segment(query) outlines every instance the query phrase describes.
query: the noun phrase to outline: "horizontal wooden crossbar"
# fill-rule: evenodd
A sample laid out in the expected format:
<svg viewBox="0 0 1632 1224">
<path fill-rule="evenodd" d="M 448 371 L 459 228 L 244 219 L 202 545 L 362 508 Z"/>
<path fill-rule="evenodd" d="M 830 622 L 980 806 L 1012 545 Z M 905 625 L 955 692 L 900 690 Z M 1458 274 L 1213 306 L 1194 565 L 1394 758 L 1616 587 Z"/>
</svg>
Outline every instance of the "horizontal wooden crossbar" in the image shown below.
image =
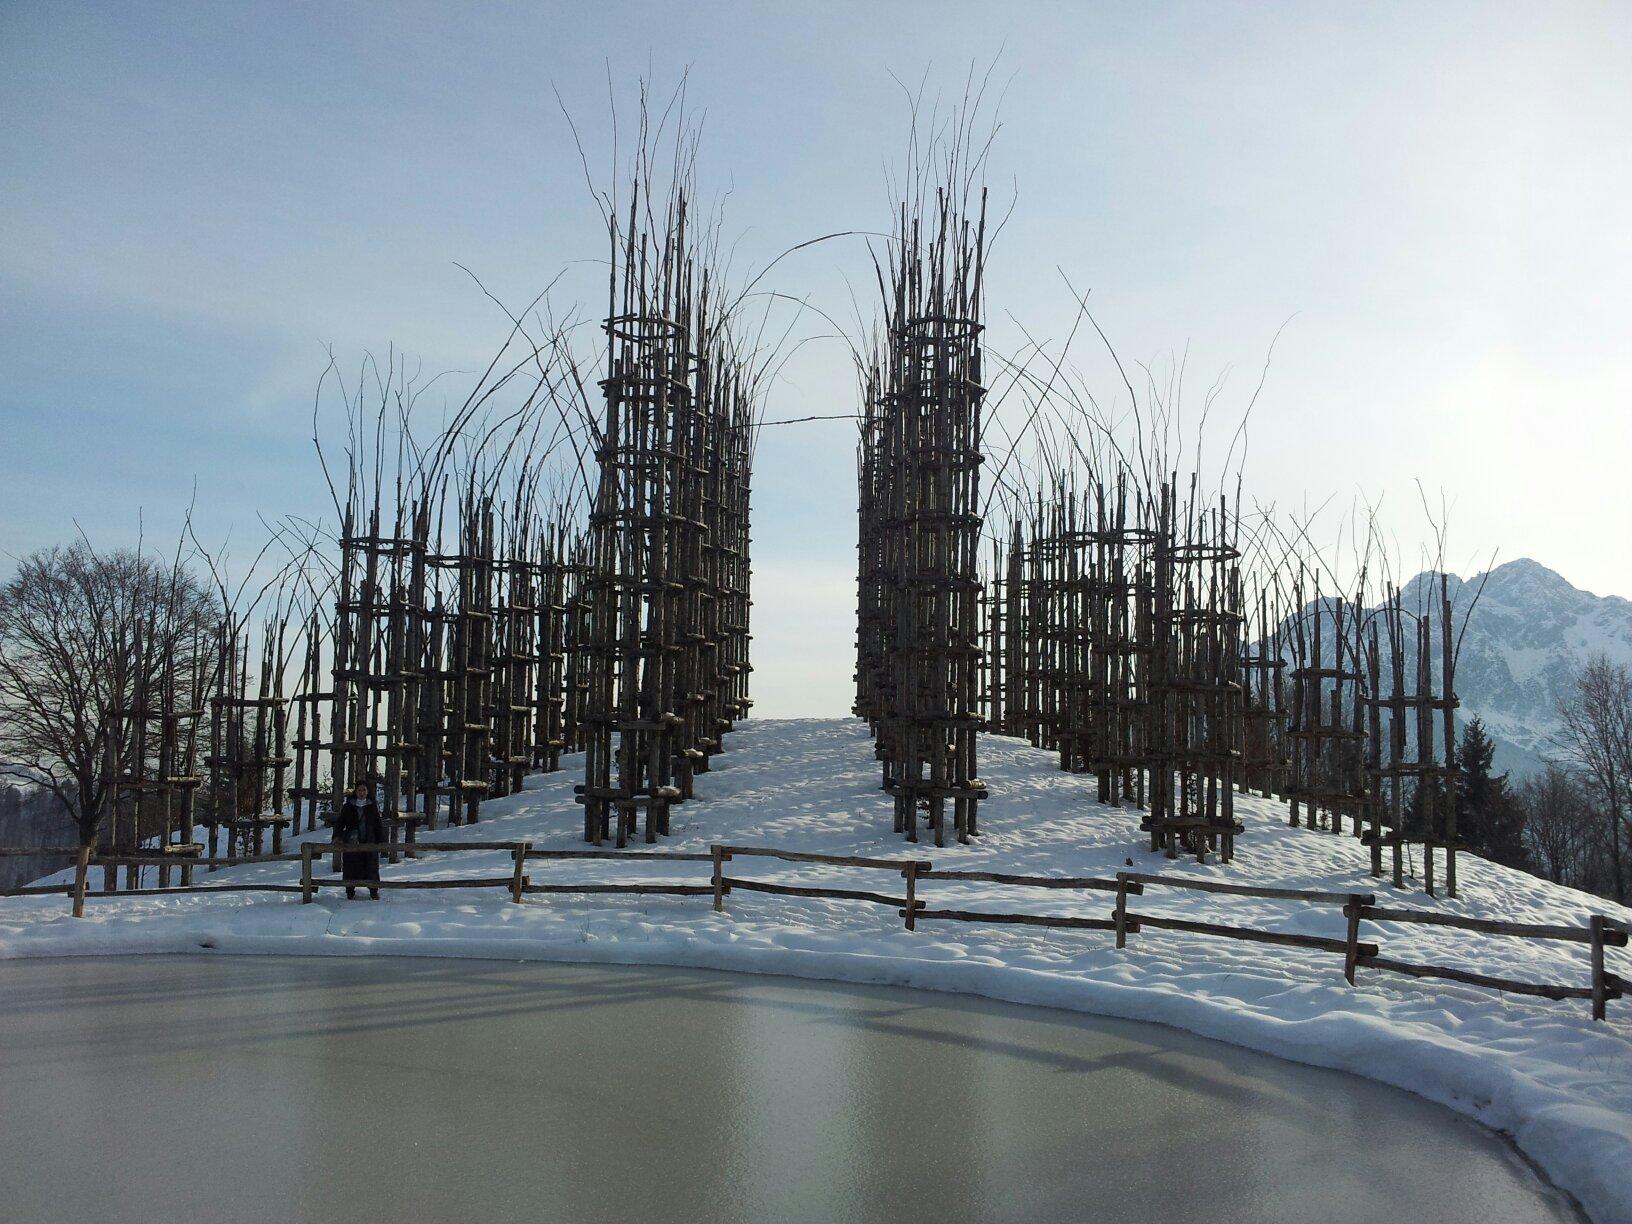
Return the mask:
<svg viewBox="0 0 1632 1224">
<path fill-rule="evenodd" d="M 1577 999 L 1593 999 L 1593 988 L 1527 982 L 1445 967 L 1427 966 L 1384 958 L 1374 952 L 1361 954 L 1358 963 L 1364 967 L 1384 970 L 1421 978 L 1436 978 L 1499 990 L 1503 992 L 1542 997 L 1554 1000 Z M 1607 988 L 1607 997 L 1617 998 L 1621 995 L 1618 987 L 1612 985 Z"/>
<path fill-rule="evenodd" d="M 1054 877 L 982 871 L 944 870 L 930 870 L 917 873 L 920 880 L 935 880 L 997 883 L 1018 886 L 1116 892 L 1118 887 L 1117 880 L 1092 877 Z M 1140 883 L 1132 882 L 1127 890 L 1131 894 L 1140 894 L 1144 891 Z"/>
<path fill-rule="evenodd" d="M 513 878 L 509 876 L 450 879 L 415 879 L 411 880 L 389 879 L 348 879 L 340 877 L 314 877 L 311 881 L 312 887 L 327 887 L 405 889 L 424 889 L 481 888 L 498 887 L 508 889 L 513 886 Z M 293 885 L 293 891 L 302 892 L 301 885 Z M 524 877 L 523 890 L 528 886 Z"/>
<path fill-rule="evenodd" d="M 902 870 L 914 865 L 921 875 L 931 869 L 931 863 L 927 860 L 884 859 L 827 855 L 809 852 L 787 851 L 770 848 L 721 845 L 717 847 L 726 857 L 768 857 L 791 862 L 807 862 L 841 866 L 876 869 Z"/>
<path fill-rule="evenodd" d="M 1229 895 L 1254 897 L 1268 899 L 1296 900 L 1319 904 L 1345 905 L 1357 894 L 1306 890 L 1273 888 L 1233 884 L 1168 875 L 1131 873 L 1119 873 L 1119 877 L 1133 882 Z M 1359 894 L 1368 906 L 1374 899 L 1371 894 Z"/>
<path fill-rule="evenodd" d="M 120 866 L 215 867 L 251 865 L 270 863 L 292 863 L 301 861 L 302 855 L 297 851 L 276 854 L 233 857 L 226 856 L 204 857 L 185 855 L 124 855 L 98 856 L 92 860 L 91 867 Z"/>
<path fill-rule="evenodd" d="M 87 890 L 85 897 L 111 899 L 136 896 L 184 895 L 197 893 L 244 892 L 301 893 L 301 884 L 268 883 L 203 883 L 180 886 L 125 889 L 112 892 Z M 71 885 L 67 891 L 72 892 Z"/>
<path fill-rule="evenodd" d="M 937 919 L 984 923 L 1011 924 L 1073 929 L 1116 930 L 1114 919 L 1089 918 L 1085 917 L 991 912 L 950 909 L 920 909 L 915 916 L 919 919 Z M 1136 933 L 1140 925 L 1131 914 L 1124 928 L 1127 932 Z M 898 912 L 904 917 L 907 912 L 903 909 Z"/>
<path fill-rule="evenodd" d="M 1528 924 L 1466 917 L 1429 911 L 1390 908 L 1367 905 L 1361 913 L 1367 920 L 1429 925 L 1523 938 L 1592 943 L 1591 928 L 1542 924 Z M 1605 946 L 1628 947 L 1627 932 L 1606 929 L 1603 938 Z"/>
<path fill-rule="evenodd" d="M 552 860 L 621 860 L 625 859 L 656 860 L 674 862 L 712 862 L 712 855 L 708 853 L 695 853 L 672 851 L 606 850 L 549 850 L 529 848 L 524 856 L 529 859 Z"/>
<path fill-rule="evenodd" d="M 36 895 L 64 895 L 71 894 L 73 888 L 72 884 L 62 884 L 60 885 L 28 885 L 15 888 L 0 890 L 0 897 L 12 897 Z"/>
<path fill-rule="evenodd" d="M 1345 940 L 1297 933 L 1275 932 L 1183 919 L 1136 913 L 1129 910 L 1127 920 L 1154 928 L 1239 939 L 1245 941 L 1314 949 L 1345 954 L 1349 948 Z M 1379 950 L 1377 944 L 1359 943 L 1362 956 L 1375 956 Z"/>
<path fill-rule="evenodd" d="M 688 896 L 711 896 L 714 890 L 712 884 L 608 883 L 580 884 L 525 883 L 522 889 L 523 893 L 554 894 L 650 894 Z"/>
<path fill-rule="evenodd" d="M 724 876 L 720 878 L 728 892 L 738 889 L 769 894 L 804 897 L 861 900 L 896 907 L 906 907 L 906 898 L 859 890 L 827 887 L 782 885 L 761 881 Z"/>
</svg>

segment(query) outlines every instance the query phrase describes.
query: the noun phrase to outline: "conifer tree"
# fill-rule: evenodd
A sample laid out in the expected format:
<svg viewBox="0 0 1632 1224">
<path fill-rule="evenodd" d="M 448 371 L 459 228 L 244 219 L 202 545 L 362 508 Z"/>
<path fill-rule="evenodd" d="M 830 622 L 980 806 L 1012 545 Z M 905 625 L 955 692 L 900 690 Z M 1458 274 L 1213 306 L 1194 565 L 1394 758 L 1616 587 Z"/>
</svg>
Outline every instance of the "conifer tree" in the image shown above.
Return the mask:
<svg viewBox="0 0 1632 1224">
<path fill-rule="evenodd" d="M 1458 829 L 1468 849 L 1494 862 L 1525 869 L 1528 858 L 1524 836 L 1524 811 L 1510 792 L 1508 774 L 1492 773 L 1495 746 L 1479 717 L 1474 717 L 1464 729 L 1461 741 L 1457 779 Z"/>
</svg>

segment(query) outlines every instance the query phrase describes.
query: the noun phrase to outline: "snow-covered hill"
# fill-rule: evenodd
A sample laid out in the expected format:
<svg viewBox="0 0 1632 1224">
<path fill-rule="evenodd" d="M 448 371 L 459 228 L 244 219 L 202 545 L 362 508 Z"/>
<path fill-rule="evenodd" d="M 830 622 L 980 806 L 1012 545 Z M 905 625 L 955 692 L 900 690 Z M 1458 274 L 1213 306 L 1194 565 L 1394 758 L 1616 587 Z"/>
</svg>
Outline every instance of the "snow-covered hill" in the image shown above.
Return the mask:
<svg viewBox="0 0 1632 1224">
<path fill-rule="evenodd" d="M 1344 984 L 1339 956 L 1146 928 L 1120 952 L 1107 933 L 928 921 L 907 933 L 892 906 L 733 892 L 726 914 L 714 914 L 707 898 L 534 895 L 515 906 L 501 890 L 423 890 L 349 902 L 332 889 L 308 906 L 286 893 L 90 898 L 87 918 L 73 920 L 63 897 L 0 899 L 0 956 L 164 952 L 440 955 L 671 964 L 916 986 L 1160 1022 L 1304 1062 L 1354 1071 L 1439 1101 L 1505 1131 L 1600 1221 L 1632 1220 L 1632 1001 L 1612 1001 L 1608 1023 L 1592 1023 L 1585 1002 L 1556 1003 L 1362 969 L 1355 989 Z M 847 720 L 753 721 L 743 724 L 692 802 L 676 808 L 669 849 L 703 850 L 713 841 L 854 855 L 929 858 L 938 866 L 1036 874 L 1109 876 L 1121 868 L 1302 888 L 1375 892 L 1399 905 L 1430 904 L 1462 914 L 1581 926 L 1594 910 L 1632 920 L 1632 911 L 1476 859 L 1463 859 L 1461 900 L 1433 903 L 1414 890 L 1399 894 L 1366 874 L 1366 854 L 1354 838 L 1288 828 L 1279 805 L 1243 797 L 1237 808 L 1248 826 L 1232 865 L 1199 867 L 1149 854 L 1134 812 L 1098 806 L 1084 777 L 1059 772 L 1054 758 L 1013 739 L 984 738 L 980 771 L 991 788 L 978 846 L 908 847 L 895 835 L 865 727 Z M 1391 957 L 1535 980 L 1587 981 L 1582 946 L 1508 940 L 1431 927 L 1367 924 Z M 541 847 L 580 848 L 581 811 L 571 800 L 577 760 L 562 773 L 530 779 L 527 793 L 487 805 L 480 825 L 437 832 L 438 840 L 529 839 Z M 1336 908 L 1154 888 L 1136 904 L 1147 913 L 1342 938 L 1345 920 Z M 1108 895 L 927 880 L 920 894 L 937 907 L 1105 916 Z M 708 881 L 709 864 L 633 860 L 529 863 L 533 881 Z M 900 878 L 877 872 L 739 858 L 734 874 L 897 891 Z M 386 870 L 389 877 L 508 876 L 509 854 L 484 851 L 423 857 Z M 294 864 L 237 868 L 212 879 L 293 880 Z M 1632 977 L 1632 957 L 1611 951 L 1613 971 Z"/>
</svg>

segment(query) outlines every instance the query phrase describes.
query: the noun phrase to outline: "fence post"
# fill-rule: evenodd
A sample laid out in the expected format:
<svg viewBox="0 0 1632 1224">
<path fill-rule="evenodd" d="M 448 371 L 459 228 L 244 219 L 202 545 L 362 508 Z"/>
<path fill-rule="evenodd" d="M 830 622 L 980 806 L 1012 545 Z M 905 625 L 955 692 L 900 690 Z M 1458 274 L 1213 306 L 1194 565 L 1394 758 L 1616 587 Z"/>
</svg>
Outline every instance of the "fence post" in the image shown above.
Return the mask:
<svg viewBox="0 0 1632 1224">
<path fill-rule="evenodd" d="M 302 904 L 312 903 L 314 891 L 312 857 L 313 843 L 307 842 L 301 844 L 301 898 Z"/>
<path fill-rule="evenodd" d="M 1115 938 L 1115 946 L 1119 949 L 1125 948 L 1127 928 L 1127 892 L 1128 886 L 1127 873 L 1119 871 L 1116 875 L 1117 885 L 1116 900 L 1114 912 Z"/>
<path fill-rule="evenodd" d="M 73 889 L 72 916 L 76 918 L 82 918 L 84 914 L 84 902 L 86 893 L 92 848 L 90 845 L 84 845 L 79 848 L 76 864 L 75 880 Z"/>
<path fill-rule="evenodd" d="M 716 844 L 711 847 L 713 862 L 713 876 L 712 881 L 714 890 L 713 907 L 716 912 L 724 912 L 724 900 L 725 890 L 723 870 L 723 864 L 728 858 L 721 845 Z"/>
<path fill-rule="evenodd" d="M 1351 894 L 1343 909 L 1347 921 L 1344 976 L 1349 985 L 1354 986 L 1358 956 L 1358 936 L 1364 897 L 1359 894 Z"/>
<path fill-rule="evenodd" d="M 915 861 L 909 861 L 902 870 L 905 880 L 905 896 L 906 900 L 905 917 L 905 929 L 911 931 L 915 929 L 915 915 L 917 906 L 916 897 L 916 878 L 919 864 Z"/>
<path fill-rule="evenodd" d="M 1606 978 L 1604 946 L 1605 916 L 1596 913 L 1589 918 L 1591 945 L 1592 989 L 1592 1015 L 1594 1020 L 1604 1020 L 1606 1016 L 1606 1005 L 1608 994 L 1608 986 Z"/>
<path fill-rule="evenodd" d="M 523 873 L 525 865 L 526 852 L 530 847 L 530 842 L 522 841 L 515 844 L 514 853 L 514 866 L 511 887 L 511 900 L 518 905 L 522 902 L 524 879 Z"/>
</svg>

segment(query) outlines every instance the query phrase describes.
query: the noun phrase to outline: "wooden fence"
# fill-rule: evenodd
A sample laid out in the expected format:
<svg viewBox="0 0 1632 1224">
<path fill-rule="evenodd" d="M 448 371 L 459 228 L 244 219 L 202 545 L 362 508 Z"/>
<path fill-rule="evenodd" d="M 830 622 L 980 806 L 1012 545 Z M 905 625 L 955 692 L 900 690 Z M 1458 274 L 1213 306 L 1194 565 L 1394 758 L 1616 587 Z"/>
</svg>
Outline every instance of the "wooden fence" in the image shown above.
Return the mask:
<svg viewBox="0 0 1632 1224">
<path fill-rule="evenodd" d="M 532 894 L 708 896 L 720 912 L 734 890 L 786 897 L 855 901 L 893 908 L 910 932 L 925 920 L 1112 931 L 1118 949 L 1147 928 L 1297 948 L 1343 956 L 1343 978 L 1353 986 L 1360 968 L 1426 979 L 1438 979 L 1551 1000 L 1590 999 L 1593 1019 L 1605 1019 L 1607 1002 L 1624 997 L 1632 982 L 1607 968 L 1605 949 L 1629 946 L 1629 923 L 1593 914 L 1584 926 L 1523 923 L 1380 905 L 1373 893 L 1287 889 L 1124 871 L 1111 878 L 1044 876 L 973 870 L 936 870 L 928 859 L 839 856 L 762 847 L 715 845 L 707 852 L 535 848 L 524 841 L 417 842 L 411 853 L 505 852 L 511 856 L 511 869 L 505 875 L 426 879 L 350 880 L 317 874 L 318 862 L 337 851 L 331 843 L 304 842 L 297 852 L 229 858 L 192 857 L 189 866 L 229 866 L 299 862 L 300 882 L 195 883 L 92 894 L 87 885 L 93 868 L 112 866 L 178 866 L 176 857 L 156 854 L 94 857 L 89 847 L 79 850 L 73 883 L 7 890 L 3 895 L 64 895 L 71 898 L 73 916 L 82 917 L 88 897 L 224 892 L 296 893 L 309 904 L 321 889 L 339 887 L 397 889 L 503 888 L 515 904 Z M 1587 944 L 1589 984 L 1539 983 L 1388 958 L 1377 941 L 1361 939 L 1361 923 L 1432 926 L 1512 939 Z M 1343 938 L 1253 928 L 1138 911 L 1128 901 L 1166 888 L 1338 908 L 1346 919 Z M 1105 916 L 931 907 L 919 891 L 934 882 L 995 884 L 1010 888 L 1110 894 L 1111 908 Z M 568 860 L 649 861 L 711 864 L 710 882 L 534 882 L 526 873 L 527 862 Z M 902 877 L 900 892 L 766 880 L 729 873 L 730 863 L 751 858 L 889 873 Z M 405 849 L 400 842 L 346 847 L 385 854 Z"/>
</svg>

